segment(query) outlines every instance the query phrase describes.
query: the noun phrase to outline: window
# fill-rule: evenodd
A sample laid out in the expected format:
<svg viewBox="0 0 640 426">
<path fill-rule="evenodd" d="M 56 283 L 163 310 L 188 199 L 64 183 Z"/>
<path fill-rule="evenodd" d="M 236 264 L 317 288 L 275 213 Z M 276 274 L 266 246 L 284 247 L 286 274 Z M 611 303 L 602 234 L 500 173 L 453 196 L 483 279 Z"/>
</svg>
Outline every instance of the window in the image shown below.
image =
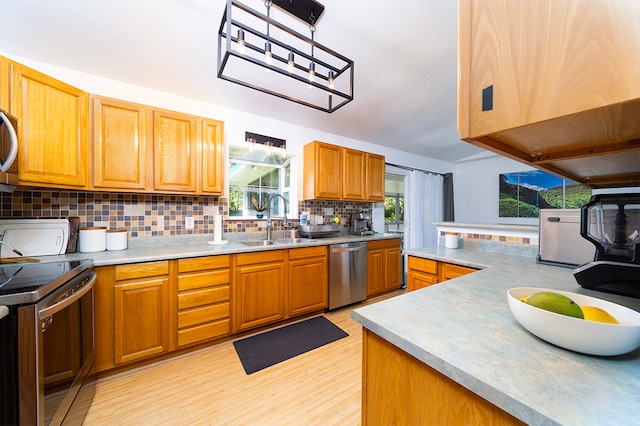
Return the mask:
<svg viewBox="0 0 640 426">
<path fill-rule="evenodd" d="M 385 173 L 385 190 L 384 213 L 385 227 L 389 230 L 402 230 L 404 227 L 404 194 L 405 176 L 389 173 Z"/>
<path fill-rule="evenodd" d="M 292 200 L 291 179 L 291 158 L 284 156 L 279 152 L 275 154 L 270 152 L 267 147 L 263 149 L 235 146 L 229 146 L 229 218 L 253 218 L 262 213 L 267 216 L 267 201 L 272 194 L 281 194 L 287 201 L 287 214 L 291 216 L 291 204 Z M 270 215 L 278 217 L 284 216 L 285 210 L 281 197 L 273 198 Z M 257 211 L 253 201 L 260 207 L 264 207 L 264 212 Z"/>
</svg>

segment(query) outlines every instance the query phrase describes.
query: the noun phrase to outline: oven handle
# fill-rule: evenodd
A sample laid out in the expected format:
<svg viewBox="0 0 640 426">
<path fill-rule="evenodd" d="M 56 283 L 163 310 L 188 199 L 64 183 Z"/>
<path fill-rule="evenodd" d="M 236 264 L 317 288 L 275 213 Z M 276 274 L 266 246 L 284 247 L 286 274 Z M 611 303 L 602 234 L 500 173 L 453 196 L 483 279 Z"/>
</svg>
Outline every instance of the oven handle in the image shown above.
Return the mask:
<svg viewBox="0 0 640 426">
<path fill-rule="evenodd" d="M 78 300 L 93 288 L 97 276 L 94 270 L 90 272 L 89 279 L 85 279 L 83 284 L 79 287 L 72 290 L 62 299 L 58 302 L 39 311 L 39 319 L 42 320 L 53 315 L 58 312 L 64 309 Z"/>
</svg>

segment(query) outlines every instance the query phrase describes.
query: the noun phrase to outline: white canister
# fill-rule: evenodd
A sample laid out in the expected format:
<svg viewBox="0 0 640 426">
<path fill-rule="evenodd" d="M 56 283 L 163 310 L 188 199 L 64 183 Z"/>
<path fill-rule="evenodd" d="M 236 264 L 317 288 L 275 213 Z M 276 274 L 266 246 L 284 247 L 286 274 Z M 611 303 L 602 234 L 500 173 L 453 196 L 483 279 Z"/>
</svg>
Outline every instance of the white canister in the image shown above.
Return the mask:
<svg viewBox="0 0 640 426">
<path fill-rule="evenodd" d="M 459 233 L 447 232 L 445 235 L 445 247 L 448 248 L 457 249 L 458 247 L 458 243 Z"/>
<path fill-rule="evenodd" d="M 86 227 L 79 229 L 79 236 L 78 243 L 80 252 L 97 252 L 106 250 L 106 227 Z"/>
<path fill-rule="evenodd" d="M 123 250 L 127 249 L 127 231 L 124 229 L 115 229 L 111 230 L 106 230 L 106 249 L 110 251 L 119 250 Z"/>
</svg>

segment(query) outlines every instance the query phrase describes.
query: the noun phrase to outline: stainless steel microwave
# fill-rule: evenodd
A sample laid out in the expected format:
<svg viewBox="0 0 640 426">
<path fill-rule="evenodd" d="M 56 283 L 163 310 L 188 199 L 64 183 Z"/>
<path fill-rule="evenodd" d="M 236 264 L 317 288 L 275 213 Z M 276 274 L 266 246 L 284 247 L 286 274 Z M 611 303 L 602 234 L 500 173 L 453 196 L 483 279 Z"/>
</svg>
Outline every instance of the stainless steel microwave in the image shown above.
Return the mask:
<svg viewBox="0 0 640 426">
<path fill-rule="evenodd" d="M 18 152 L 18 126 L 17 119 L 1 109 L 0 110 L 0 192 L 13 192 L 18 182 L 18 177 L 14 165 Z"/>
</svg>

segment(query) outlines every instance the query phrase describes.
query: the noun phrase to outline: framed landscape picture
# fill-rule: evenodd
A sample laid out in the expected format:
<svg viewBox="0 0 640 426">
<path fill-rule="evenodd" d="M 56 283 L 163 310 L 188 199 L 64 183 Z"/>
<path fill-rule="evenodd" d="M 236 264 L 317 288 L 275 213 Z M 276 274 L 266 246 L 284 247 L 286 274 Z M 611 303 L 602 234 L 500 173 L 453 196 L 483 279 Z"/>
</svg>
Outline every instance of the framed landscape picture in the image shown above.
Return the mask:
<svg viewBox="0 0 640 426">
<path fill-rule="evenodd" d="M 564 208 L 568 209 L 579 208 L 588 202 L 591 196 L 591 189 L 587 187 L 558 177 L 545 172 L 533 171 L 499 174 L 499 217 L 511 217 L 534 218 L 539 217 L 539 209 L 558 208 Z"/>
</svg>

